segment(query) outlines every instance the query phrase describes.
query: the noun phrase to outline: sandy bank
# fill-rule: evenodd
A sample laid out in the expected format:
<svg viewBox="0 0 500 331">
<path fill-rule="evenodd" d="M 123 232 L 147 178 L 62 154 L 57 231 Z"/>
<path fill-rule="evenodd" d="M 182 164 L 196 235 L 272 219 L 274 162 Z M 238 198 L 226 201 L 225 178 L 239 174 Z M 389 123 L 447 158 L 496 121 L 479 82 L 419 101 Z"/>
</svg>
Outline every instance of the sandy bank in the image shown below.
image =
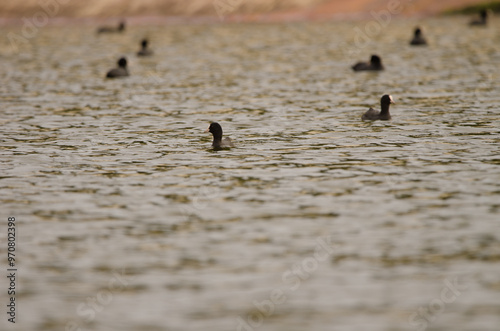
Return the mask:
<svg viewBox="0 0 500 331">
<path fill-rule="evenodd" d="M 405 15 L 433 15 L 446 10 L 483 2 L 484 0 L 354 0 L 347 1 L 343 0 L 187 0 L 88 0 L 84 1 L 68 0 L 25 0 L 14 2 L 0 2 L 0 18 L 14 18 L 31 17 L 45 13 L 52 18 L 56 17 L 77 18 L 83 19 L 90 18 L 107 18 L 140 16 L 144 17 L 161 16 L 180 17 L 184 18 L 205 17 L 223 18 L 229 20 L 279 20 L 324 19 L 343 17 L 362 17 L 367 15 L 371 12 L 386 9 L 390 6 L 398 6 Z"/>
</svg>

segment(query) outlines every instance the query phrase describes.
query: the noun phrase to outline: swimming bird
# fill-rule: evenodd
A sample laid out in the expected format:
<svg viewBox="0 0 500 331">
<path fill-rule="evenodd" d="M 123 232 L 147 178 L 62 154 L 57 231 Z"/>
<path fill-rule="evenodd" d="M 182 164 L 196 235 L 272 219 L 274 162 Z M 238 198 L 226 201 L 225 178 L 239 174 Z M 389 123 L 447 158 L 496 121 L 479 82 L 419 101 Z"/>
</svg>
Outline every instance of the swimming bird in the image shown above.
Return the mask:
<svg viewBox="0 0 500 331">
<path fill-rule="evenodd" d="M 486 10 L 484 9 L 480 11 L 480 15 L 479 19 L 475 19 L 470 22 L 469 25 L 474 26 L 486 26 L 487 24 L 488 14 Z"/>
<path fill-rule="evenodd" d="M 118 60 L 117 65 L 118 63 L 118 67 L 111 70 L 107 72 L 106 77 L 107 78 L 116 78 L 129 76 L 129 73 L 127 67 L 127 62 L 126 58 L 123 57 Z"/>
<path fill-rule="evenodd" d="M 370 59 L 370 62 L 359 62 L 352 66 L 353 71 L 375 71 L 384 70 L 384 66 L 382 64 L 381 58 L 377 55 L 372 55 Z"/>
<path fill-rule="evenodd" d="M 422 31 L 420 27 L 416 27 L 414 31 L 414 36 L 412 40 L 410 41 L 410 45 L 427 45 L 427 43 L 426 39 L 423 35 Z"/>
<path fill-rule="evenodd" d="M 123 21 L 119 23 L 118 27 L 102 27 L 98 28 L 97 33 L 120 33 L 124 31 L 125 29 L 125 22 Z"/>
<path fill-rule="evenodd" d="M 222 140 L 223 132 L 222 128 L 219 123 L 215 122 L 212 122 L 206 132 L 212 133 L 213 137 L 213 141 L 212 146 L 214 150 L 219 150 L 225 148 L 234 147 L 233 143 L 229 137 L 224 138 L 224 140 Z"/>
<path fill-rule="evenodd" d="M 148 43 L 149 43 L 147 39 L 143 39 L 141 43 L 141 49 L 137 52 L 137 56 L 150 56 L 154 53 L 153 52 L 152 50 L 148 48 Z"/>
<path fill-rule="evenodd" d="M 378 111 L 372 108 L 370 108 L 367 112 L 362 115 L 362 120 L 387 120 L 391 119 L 391 114 L 390 116 L 389 110 L 390 104 L 394 103 L 393 99 L 391 95 L 386 94 L 382 96 L 381 101 L 381 111 Z"/>
</svg>

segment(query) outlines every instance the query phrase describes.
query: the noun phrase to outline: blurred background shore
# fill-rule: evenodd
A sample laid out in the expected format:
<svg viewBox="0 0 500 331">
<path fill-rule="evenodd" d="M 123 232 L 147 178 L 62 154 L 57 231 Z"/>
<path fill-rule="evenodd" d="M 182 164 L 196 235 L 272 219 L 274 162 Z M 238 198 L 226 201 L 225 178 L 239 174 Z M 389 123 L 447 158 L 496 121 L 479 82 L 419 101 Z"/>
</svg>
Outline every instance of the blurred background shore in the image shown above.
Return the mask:
<svg viewBox="0 0 500 331">
<path fill-rule="evenodd" d="M 20 22 L 23 17 L 30 18 L 40 12 L 45 12 L 55 21 L 116 18 L 117 17 L 135 17 L 138 23 L 146 18 L 152 21 L 156 18 L 174 17 L 180 19 L 194 20 L 207 19 L 237 21 L 279 21 L 364 18 L 372 12 L 386 9 L 391 5 L 396 5 L 403 15 L 422 16 L 434 15 L 449 11 L 482 4 L 498 3 L 498 1 L 472 0 L 389 0 L 277 0 L 144 0 L 140 1 L 132 0 L 90 0 L 86 1 L 66 0 L 26 0 L 24 1 L 0 1 L 0 21 L 4 23 Z"/>
</svg>

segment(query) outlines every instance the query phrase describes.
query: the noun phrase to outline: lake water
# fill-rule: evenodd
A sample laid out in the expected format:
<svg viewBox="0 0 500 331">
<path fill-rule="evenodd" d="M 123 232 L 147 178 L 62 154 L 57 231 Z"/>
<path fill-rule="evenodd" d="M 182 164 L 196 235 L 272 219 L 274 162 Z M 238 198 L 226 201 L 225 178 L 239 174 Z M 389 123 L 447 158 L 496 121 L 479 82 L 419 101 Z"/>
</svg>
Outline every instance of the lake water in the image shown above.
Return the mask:
<svg viewBox="0 0 500 331">
<path fill-rule="evenodd" d="M 8 298 L 2 294 L 1 330 L 260 330 L 264 331 L 341 330 L 498 330 L 500 320 L 500 29 L 498 20 L 487 28 L 469 28 L 465 17 L 394 21 L 370 38 L 358 36 L 371 22 L 130 26 L 124 35 L 96 35 L 94 26 L 48 26 L 16 51 L 6 40 L 0 52 L 2 132 L 0 176 L 3 233 L 7 233 L 7 217 L 16 216 L 17 242 L 17 324 L 8 323 L 5 306 Z M 362 122 L 359 118 L 370 107 L 378 107 L 382 95 L 389 92 L 397 103 L 391 107 L 392 121 Z M 217 152 L 210 150 L 211 134 L 204 132 L 211 121 L 218 121 L 237 147 Z M 359 60 L 368 60 L 371 53 L 380 54 L 387 69 L 379 73 L 353 73 L 349 67 Z M 128 57 L 131 77 L 112 81 L 103 78 L 121 55 Z M 431 45 L 418 48 L 408 46 L 415 25 L 421 25 Z M 148 37 L 156 54 L 148 59 L 135 57 L 141 38 Z M 21 33 L 21 26 L 3 27 L 2 34 Z M 1 245 L 2 260 L 7 254 L 7 245 Z M 1 293 L 9 286 L 3 276 Z"/>
</svg>

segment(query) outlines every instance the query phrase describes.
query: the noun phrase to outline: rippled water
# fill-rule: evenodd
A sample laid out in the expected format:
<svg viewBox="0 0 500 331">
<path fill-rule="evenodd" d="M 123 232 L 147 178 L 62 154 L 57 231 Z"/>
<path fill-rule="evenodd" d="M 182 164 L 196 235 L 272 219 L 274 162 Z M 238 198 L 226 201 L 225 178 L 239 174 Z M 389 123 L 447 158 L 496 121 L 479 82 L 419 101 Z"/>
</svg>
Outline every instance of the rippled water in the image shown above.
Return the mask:
<svg viewBox="0 0 500 331">
<path fill-rule="evenodd" d="M 18 323 L 13 327 L 3 315 L 0 326 L 21 330 L 67 330 L 77 326 L 85 330 L 424 330 L 497 330 L 500 323 L 500 122 L 500 31 L 498 22 L 485 29 L 469 29 L 464 18 L 445 18 L 420 21 L 393 21 L 385 31 L 359 47 L 353 46 L 356 28 L 364 28 L 366 22 L 168 26 L 164 27 L 134 26 L 124 35 L 97 36 L 92 26 L 47 27 L 17 53 L 7 44 L 0 52 L 2 118 L 0 174 L 2 218 L 17 217 L 19 285 Z M 391 93 L 395 101 L 390 122 L 361 122 L 360 117 L 370 106 L 377 107 L 383 93 Z M 238 147 L 218 152 L 210 151 L 211 136 L 204 132 L 210 121 L 218 121 Z M 352 73 L 349 66 L 368 57 L 371 53 L 381 54 L 387 70 L 381 73 Z M 102 78 L 121 55 L 128 56 L 131 77 L 108 82 Z M 416 24 L 422 24 L 431 46 L 415 49 L 407 45 Z M 142 60 L 134 55 L 143 36 L 149 37 L 156 56 Z M 20 27 L 4 27 L 2 33 L 19 32 Z"/>
</svg>

